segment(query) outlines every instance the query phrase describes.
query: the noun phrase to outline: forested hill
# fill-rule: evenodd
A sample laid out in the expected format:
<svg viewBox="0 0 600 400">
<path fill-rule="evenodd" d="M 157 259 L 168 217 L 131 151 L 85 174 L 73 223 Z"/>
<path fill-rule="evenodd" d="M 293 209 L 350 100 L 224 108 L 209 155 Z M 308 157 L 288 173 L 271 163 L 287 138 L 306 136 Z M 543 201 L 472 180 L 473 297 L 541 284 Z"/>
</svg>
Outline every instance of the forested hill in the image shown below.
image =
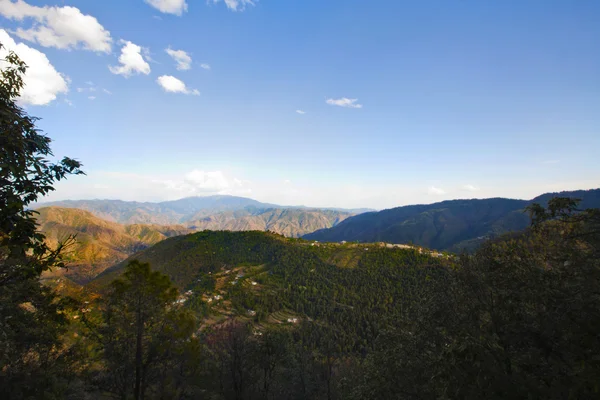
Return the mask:
<svg viewBox="0 0 600 400">
<path fill-rule="evenodd" d="M 414 291 L 417 285 L 427 285 L 427 274 L 444 274 L 452 259 L 444 257 L 436 257 L 416 249 L 392 249 L 378 246 L 327 244 L 313 245 L 305 241 L 264 232 L 212 232 L 206 231 L 167 239 L 134 255 L 129 259 L 107 270 L 91 283 L 91 287 L 100 290 L 123 273 L 128 262 L 135 260 L 151 263 L 153 269 L 167 275 L 181 291 L 190 291 L 187 304 L 199 304 L 205 316 L 210 317 L 206 324 L 222 323 L 225 318 L 252 321 L 258 330 L 272 325 L 278 326 L 289 318 L 299 321 L 313 321 L 310 330 L 323 331 L 314 337 L 320 341 L 325 337 L 324 332 L 333 332 L 340 350 L 352 352 L 364 351 L 375 338 L 384 318 L 401 304 L 405 306 L 420 299 Z"/>
<path fill-rule="evenodd" d="M 343 241 L 405 243 L 412 243 L 434 249 L 460 251 L 464 248 L 471 249 L 476 247 L 486 239 L 505 233 L 525 229 L 529 224 L 529 217 L 523 212 L 526 206 L 533 203 L 545 204 L 553 197 L 569 197 L 581 199 L 580 208 L 600 208 L 600 189 L 593 190 L 543 194 L 531 200 L 517 200 L 501 198 L 445 201 L 428 205 L 412 205 L 358 215 L 348 219 L 333 228 L 320 230 L 304 236 L 305 239 L 332 242 Z"/>
<path fill-rule="evenodd" d="M 293 265 L 308 267 L 318 264 L 349 268 L 357 266 L 362 258 L 381 250 L 385 254 L 392 255 L 393 251 L 372 246 L 362 246 L 351 244 L 341 245 L 336 243 L 315 245 L 301 239 L 295 239 L 268 232 L 250 231 L 240 232 L 218 231 L 204 231 L 196 233 L 169 238 L 133 255 L 128 259 L 109 268 L 95 280 L 96 283 L 110 281 L 121 273 L 123 267 L 132 259 L 150 263 L 154 269 L 166 273 L 181 289 L 192 283 L 198 274 L 215 273 L 242 265 L 267 265 L 294 269 Z"/>
</svg>

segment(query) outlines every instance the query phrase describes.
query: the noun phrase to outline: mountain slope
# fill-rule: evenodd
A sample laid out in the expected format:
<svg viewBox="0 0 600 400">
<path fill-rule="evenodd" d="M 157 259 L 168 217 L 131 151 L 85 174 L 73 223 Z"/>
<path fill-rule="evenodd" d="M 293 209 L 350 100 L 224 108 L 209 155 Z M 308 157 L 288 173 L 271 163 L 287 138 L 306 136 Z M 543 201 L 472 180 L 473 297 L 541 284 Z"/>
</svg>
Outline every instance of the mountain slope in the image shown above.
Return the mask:
<svg viewBox="0 0 600 400">
<path fill-rule="evenodd" d="M 37 221 L 40 229 L 46 236 L 46 240 L 51 246 L 55 246 L 70 236 L 75 236 L 75 243 L 67 249 L 65 253 L 68 269 L 53 271 L 45 276 L 56 275 L 64 275 L 77 282 L 84 282 L 94 277 L 108 267 L 123 260 L 132 254 L 168 237 L 187 233 L 191 231 L 183 226 L 168 227 L 153 225 L 125 225 L 103 220 L 84 210 L 53 207 L 46 207 L 38 210 Z"/>
<path fill-rule="evenodd" d="M 289 237 L 299 237 L 303 235 L 320 229 L 332 227 L 354 214 L 339 211 L 311 209 L 282 209 L 278 208 L 264 209 L 255 209 L 248 207 L 247 209 L 216 214 L 188 222 L 189 227 L 196 230 L 214 230 L 245 231 L 252 230 L 271 231 Z"/>
<path fill-rule="evenodd" d="M 578 198 L 582 199 L 581 208 L 600 208 L 600 189 L 595 190 L 554 193 L 550 193 L 539 196 L 532 200 L 518 200 L 498 198 L 478 200 L 455 200 L 426 205 L 405 206 L 377 212 L 363 214 L 349 218 L 332 228 L 318 231 L 304 236 L 305 239 L 323 241 L 343 241 L 405 243 L 411 242 L 418 245 L 436 249 L 459 251 L 463 248 L 474 248 L 484 238 L 527 228 L 530 219 L 523 211 L 526 206 L 534 202 L 545 205 L 550 198 L 558 196 Z"/>
</svg>

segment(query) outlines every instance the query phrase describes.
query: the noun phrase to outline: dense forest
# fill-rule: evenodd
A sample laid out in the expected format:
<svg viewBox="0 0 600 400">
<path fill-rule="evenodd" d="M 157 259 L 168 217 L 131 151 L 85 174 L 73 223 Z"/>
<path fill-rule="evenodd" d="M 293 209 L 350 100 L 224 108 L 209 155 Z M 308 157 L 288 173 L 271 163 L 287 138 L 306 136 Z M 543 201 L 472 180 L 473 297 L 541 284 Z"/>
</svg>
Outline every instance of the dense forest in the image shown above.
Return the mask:
<svg viewBox="0 0 600 400">
<path fill-rule="evenodd" d="M 580 208 L 577 200 L 559 197 L 527 206 L 532 225 L 520 232 L 489 240 L 473 254 L 440 254 L 418 247 L 390 248 L 376 244 L 321 244 L 264 232 L 202 232 L 166 239 L 107 270 L 85 287 L 63 278 L 40 280 L 45 271 L 64 268 L 64 252 L 76 238 L 48 244 L 29 205 L 53 189 L 54 183 L 82 171 L 80 162 L 67 158 L 52 164 L 51 140 L 34 127 L 36 120 L 16 104 L 25 67 L 11 52 L 0 81 L 0 391 L 6 399 L 411 399 L 598 398 L 600 389 L 600 292 L 600 210 Z"/>
</svg>

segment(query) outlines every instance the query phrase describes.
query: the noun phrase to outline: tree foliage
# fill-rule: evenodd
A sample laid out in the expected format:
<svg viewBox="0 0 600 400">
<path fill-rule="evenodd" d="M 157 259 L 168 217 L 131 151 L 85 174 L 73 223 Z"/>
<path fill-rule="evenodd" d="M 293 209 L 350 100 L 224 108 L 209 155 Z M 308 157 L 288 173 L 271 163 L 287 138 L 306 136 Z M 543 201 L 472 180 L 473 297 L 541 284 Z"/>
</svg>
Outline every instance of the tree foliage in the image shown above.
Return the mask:
<svg viewBox="0 0 600 400">
<path fill-rule="evenodd" d="M 50 146 L 51 140 L 36 128 L 37 119 L 29 115 L 17 104 L 27 67 L 14 52 L 9 52 L 5 59 L 0 61 L 4 67 L 0 73 L 0 389 L 11 398 L 24 398 L 31 396 L 38 398 L 52 397 L 50 388 L 57 385 L 57 358 L 61 353 L 58 336 L 65 321 L 60 313 L 61 305 L 47 288 L 40 284 L 39 279 L 43 271 L 62 266 L 61 253 L 65 243 L 52 250 L 45 244 L 43 235 L 36 230 L 35 213 L 27 207 L 53 189 L 53 184 L 71 174 L 81 174 L 80 165 L 76 160 L 65 158 L 57 163 L 50 162 L 46 157 L 53 157 Z"/>
<path fill-rule="evenodd" d="M 184 390 L 188 356 L 193 356 L 197 349 L 197 342 L 190 338 L 195 331 L 195 319 L 186 311 L 177 305 L 178 291 L 172 285 L 168 277 L 156 271 L 151 271 L 149 264 L 139 262 L 135 260 L 128 264 L 123 277 L 112 282 L 112 287 L 105 303 L 103 321 L 99 330 L 104 374 L 101 386 L 123 398 L 145 399 L 149 396 L 163 398 L 178 398 Z"/>
</svg>

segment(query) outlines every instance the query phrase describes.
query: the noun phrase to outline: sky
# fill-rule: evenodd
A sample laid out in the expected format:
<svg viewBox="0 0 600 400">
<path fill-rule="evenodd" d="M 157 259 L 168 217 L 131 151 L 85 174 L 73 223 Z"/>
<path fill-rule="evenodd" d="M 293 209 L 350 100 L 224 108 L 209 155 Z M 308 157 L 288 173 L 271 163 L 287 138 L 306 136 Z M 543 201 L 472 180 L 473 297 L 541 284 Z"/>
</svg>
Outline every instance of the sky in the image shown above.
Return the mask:
<svg viewBox="0 0 600 400">
<path fill-rule="evenodd" d="M 463 0 L 383 1 L 343 0 L 0 0 L 0 42 L 29 64 L 20 103 L 31 114 L 41 118 L 38 125 L 53 141 L 54 155 L 80 159 L 87 174 L 59 183 L 46 200 L 101 198 L 144 201 L 159 201 L 199 195 L 232 194 L 275 204 L 378 209 L 459 198 L 511 197 L 528 199 L 549 191 L 600 188 L 600 2 L 593 0 Z"/>
</svg>

